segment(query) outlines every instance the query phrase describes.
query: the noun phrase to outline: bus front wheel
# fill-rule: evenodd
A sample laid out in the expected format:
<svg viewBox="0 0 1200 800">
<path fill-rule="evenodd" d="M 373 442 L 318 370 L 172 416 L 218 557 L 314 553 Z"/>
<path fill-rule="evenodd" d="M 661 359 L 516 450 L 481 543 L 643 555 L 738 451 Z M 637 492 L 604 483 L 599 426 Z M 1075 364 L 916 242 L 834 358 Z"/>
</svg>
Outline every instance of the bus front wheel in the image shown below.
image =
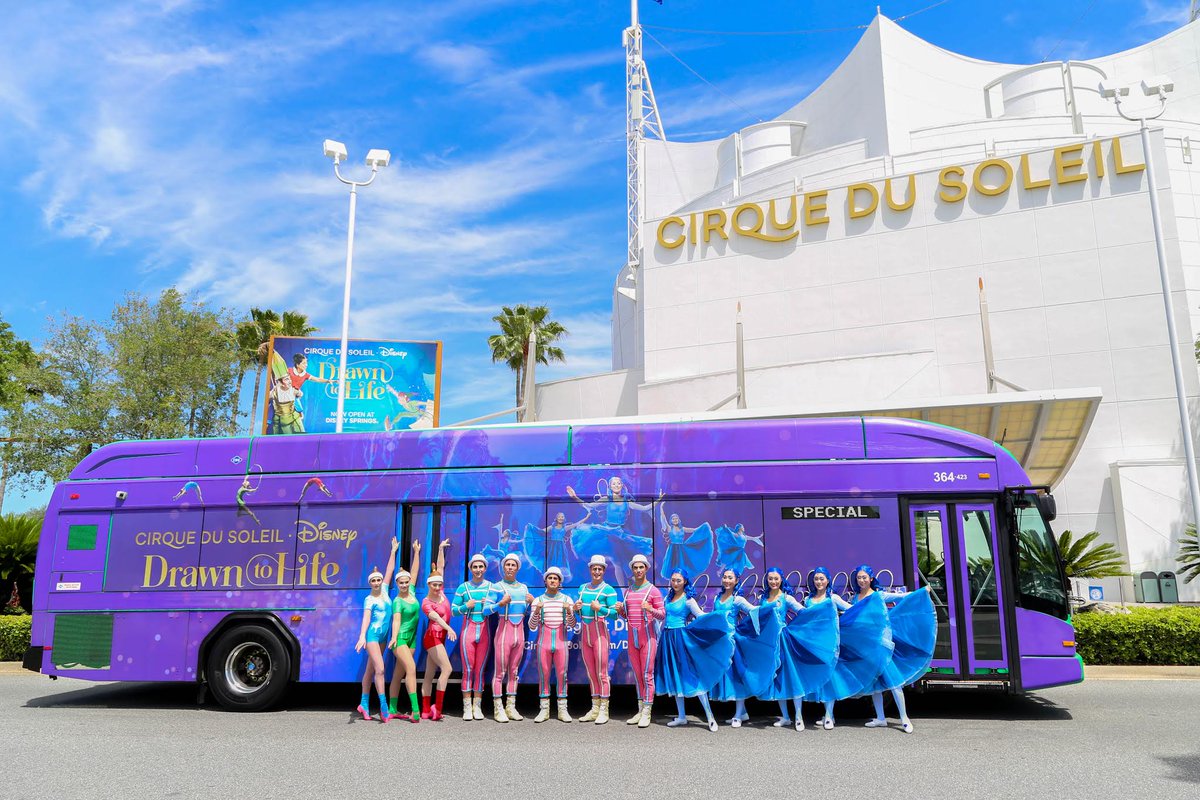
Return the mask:
<svg viewBox="0 0 1200 800">
<path fill-rule="evenodd" d="M 222 633 L 209 652 L 206 668 L 206 679 L 217 701 L 226 709 L 237 711 L 260 711 L 268 709 L 281 699 L 287 688 L 291 671 L 291 655 L 287 647 L 273 631 L 258 625 L 240 625 Z"/>
</svg>

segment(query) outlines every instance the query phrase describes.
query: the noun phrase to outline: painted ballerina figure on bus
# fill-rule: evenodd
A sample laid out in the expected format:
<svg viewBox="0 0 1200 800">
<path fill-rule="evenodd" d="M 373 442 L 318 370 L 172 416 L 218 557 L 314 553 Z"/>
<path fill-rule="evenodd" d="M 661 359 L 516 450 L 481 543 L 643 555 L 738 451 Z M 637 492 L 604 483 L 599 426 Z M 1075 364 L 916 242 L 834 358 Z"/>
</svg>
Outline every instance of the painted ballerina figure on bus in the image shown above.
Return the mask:
<svg viewBox="0 0 1200 800">
<path fill-rule="evenodd" d="M 715 535 L 718 553 L 718 563 L 725 569 L 730 569 L 739 574 L 750 571 L 754 568 L 754 564 L 746 552 L 748 543 L 753 542 L 757 544 L 759 548 L 763 547 L 763 535 L 751 536 L 746 533 L 745 527 L 741 522 L 732 526 L 724 525 L 717 528 Z"/>
<path fill-rule="evenodd" d="M 535 543 L 535 552 L 539 552 L 544 542 L 545 546 L 544 563 L 536 564 L 540 559 L 526 552 L 528 559 L 543 570 L 552 566 L 559 567 L 563 573 L 563 581 L 570 581 L 572 577 L 571 563 L 578 558 L 576 549 L 572 543 L 572 535 L 591 515 L 590 508 L 582 519 L 568 524 L 564 512 L 557 513 L 552 524 L 544 528 L 531 524 L 527 524 L 522 542 L 527 542 L 532 539 Z"/>
<path fill-rule="evenodd" d="M 691 528 L 684 526 L 679 515 L 675 513 L 667 515 L 665 503 L 660 503 L 659 507 L 661 527 L 663 538 L 667 545 L 666 553 L 660 571 L 660 576 L 668 583 L 673 572 L 683 569 L 694 575 L 703 575 L 708 568 L 713 558 L 713 530 L 707 521 Z"/>
<path fill-rule="evenodd" d="M 604 521 L 580 527 L 573 537 L 574 551 L 602 555 L 611 563 L 618 584 L 624 584 L 623 566 L 637 553 L 652 551 L 653 543 L 650 538 L 633 535 L 627 528 L 630 509 L 651 514 L 653 509 L 653 503 L 639 503 L 632 500 L 632 495 L 627 494 L 621 477 L 614 476 L 607 480 L 601 479 L 597 485 L 597 493 L 593 501 L 585 502 L 570 485 L 566 490 L 569 496 L 591 511 L 602 509 L 606 515 Z"/>
</svg>

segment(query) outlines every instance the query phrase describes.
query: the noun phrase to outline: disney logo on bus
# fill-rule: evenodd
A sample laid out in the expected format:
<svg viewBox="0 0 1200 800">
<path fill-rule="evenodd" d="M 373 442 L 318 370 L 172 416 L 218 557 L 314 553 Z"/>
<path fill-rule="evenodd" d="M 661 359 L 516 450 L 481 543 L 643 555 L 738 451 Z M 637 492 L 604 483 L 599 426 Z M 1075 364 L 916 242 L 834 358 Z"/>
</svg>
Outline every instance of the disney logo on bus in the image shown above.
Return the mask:
<svg viewBox="0 0 1200 800">
<path fill-rule="evenodd" d="M 316 524 L 302 519 L 298 521 L 297 537 L 301 543 L 328 542 L 340 542 L 348 549 L 353 541 L 359 536 L 356 529 L 347 529 L 331 528 L 327 522 L 322 521 Z"/>
</svg>

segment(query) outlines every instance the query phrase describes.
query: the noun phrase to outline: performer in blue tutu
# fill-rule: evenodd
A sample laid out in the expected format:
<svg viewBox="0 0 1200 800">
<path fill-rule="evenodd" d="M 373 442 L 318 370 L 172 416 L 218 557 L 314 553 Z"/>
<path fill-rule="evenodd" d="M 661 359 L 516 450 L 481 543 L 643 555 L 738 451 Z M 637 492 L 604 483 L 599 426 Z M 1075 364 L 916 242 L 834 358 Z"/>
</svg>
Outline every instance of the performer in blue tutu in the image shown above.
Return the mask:
<svg viewBox="0 0 1200 800">
<path fill-rule="evenodd" d="M 714 602 L 713 612 L 724 614 L 734 638 L 734 650 L 730 667 L 709 693 L 711 700 L 735 702 L 735 713 L 728 723 L 733 727 L 740 727 L 748 718 L 745 708 L 745 701 L 748 697 L 762 695 L 770 689 L 778 664 L 779 638 L 782 626 L 777 614 L 772 607 L 763 608 L 752 604 L 737 591 L 740 577 L 733 569 L 724 569 L 721 576 L 722 592 Z"/>
<path fill-rule="evenodd" d="M 676 697 L 677 717 L 668 722 L 668 727 L 677 727 L 689 724 L 684 709 L 685 697 L 698 697 L 704 709 L 710 731 L 715 732 L 718 726 L 711 710 L 707 692 L 730 667 L 734 649 L 733 638 L 725 615 L 717 612 L 705 614 L 694 599 L 695 591 L 687 571 L 677 570 L 670 576 L 670 591 L 665 606 L 666 614 L 655 663 L 655 685 L 658 692 Z M 695 617 L 691 624 L 687 622 L 689 615 Z"/>
<path fill-rule="evenodd" d="M 651 538 L 633 535 L 626 527 L 630 509 L 652 514 L 652 503 L 636 503 L 625 492 L 621 477 L 613 476 L 608 481 L 600 480 L 595 500 L 588 502 L 579 497 L 573 487 L 568 486 L 566 490 L 569 496 L 591 511 L 603 508 L 605 515 L 604 521 L 584 525 L 577 530 L 573 538 L 574 552 L 603 555 L 612 569 L 616 583 L 625 584 L 624 571 L 625 565 L 637 554 L 653 551 L 653 542 Z"/>
<path fill-rule="evenodd" d="M 577 559 L 572 542 L 572 534 L 591 516 L 590 508 L 582 519 L 572 523 L 567 523 L 564 512 L 557 513 L 552 524 L 544 528 L 527 523 L 524 537 L 526 554 L 532 564 L 544 571 L 552 566 L 559 568 L 563 574 L 562 578 L 565 583 L 572 579 L 571 563 Z"/>
<path fill-rule="evenodd" d="M 690 574 L 700 575 L 708 569 L 713 557 L 713 532 L 707 521 L 696 527 L 689 528 L 683 525 L 678 513 L 671 513 L 668 519 L 664 503 L 659 504 L 661 528 L 664 540 L 667 544 L 666 553 L 660 571 L 661 578 L 668 580 L 671 574 L 678 569 L 686 570 Z"/>
<path fill-rule="evenodd" d="M 856 586 L 858 594 L 852 600 L 856 604 L 875 595 L 881 596 L 884 603 L 896 603 L 890 611 L 886 611 L 893 648 L 891 656 L 885 663 L 879 674 L 862 694 L 871 693 L 876 717 L 866 723 L 866 727 L 887 727 L 883 701 L 883 691 L 890 691 L 897 707 L 902 727 L 905 733 L 913 733 L 914 727 L 907 714 L 903 691 L 904 686 L 914 681 L 925 673 L 931 660 L 936 640 L 936 614 L 927 586 L 914 593 L 903 594 L 881 591 L 871 566 L 863 564 L 851 571 L 851 585 Z"/>
<path fill-rule="evenodd" d="M 761 549 L 763 545 L 762 536 L 753 537 L 746 534 L 744 525 L 739 523 L 731 527 L 723 525 L 718 527 L 715 533 L 718 552 L 718 562 L 722 567 L 731 569 L 740 574 L 752 569 L 754 565 L 746 553 L 746 549 L 749 542 L 755 542 Z"/>
<path fill-rule="evenodd" d="M 782 624 L 789 610 L 794 612 L 792 619 L 784 626 L 779 638 L 779 660 L 772 684 L 765 694 L 758 695 L 763 699 L 775 699 L 779 704 L 781 716 L 774 725 L 781 728 L 792 724 L 787 701 L 792 700 L 796 709 L 795 730 L 804 729 L 801 703 L 804 696 L 826 683 L 833 673 L 839 646 L 837 610 L 831 605 L 816 605 L 806 608 L 792 596 L 790 585 L 779 567 L 773 567 L 767 570 L 763 605 L 772 607 Z"/>
<path fill-rule="evenodd" d="M 832 578 L 828 569 L 823 566 L 818 566 L 810 573 L 807 584 L 808 592 L 803 602 L 806 607 L 811 607 L 819 603 L 828 602 L 832 604 L 838 612 L 848 610 L 852 607 L 844 598 L 833 593 L 831 588 Z M 825 713 L 821 725 L 826 730 L 834 728 L 834 719 L 833 712 L 834 698 L 820 699 L 823 704 Z M 816 691 L 805 696 L 805 700 L 816 699 Z"/>
</svg>

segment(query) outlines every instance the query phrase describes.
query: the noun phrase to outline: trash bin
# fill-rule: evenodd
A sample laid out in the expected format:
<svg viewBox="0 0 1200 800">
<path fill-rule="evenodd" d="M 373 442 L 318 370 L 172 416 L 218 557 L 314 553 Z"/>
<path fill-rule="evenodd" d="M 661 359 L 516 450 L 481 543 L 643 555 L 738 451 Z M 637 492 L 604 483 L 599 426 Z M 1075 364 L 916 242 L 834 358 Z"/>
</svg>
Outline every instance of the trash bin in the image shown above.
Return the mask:
<svg viewBox="0 0 1200 800">
<path fill-rule="evenodd" d="M 1135 584 L 1135 598 L 1137 602 L 1150 603 L 1157 603 L 1161 602 L 1161 596 L 1158 577 L 1156 573 L 1149 571 L 1145 571 L 1140 574 Z"/>
<path fill-rule="evenodd" d="M 1158 582 L 1161 598 L 1160 602 L 1165 603 L 1179 603 L 1176 575 L 1174 572 L 1168 571 L 1158 573 Z"/>
</svg>

